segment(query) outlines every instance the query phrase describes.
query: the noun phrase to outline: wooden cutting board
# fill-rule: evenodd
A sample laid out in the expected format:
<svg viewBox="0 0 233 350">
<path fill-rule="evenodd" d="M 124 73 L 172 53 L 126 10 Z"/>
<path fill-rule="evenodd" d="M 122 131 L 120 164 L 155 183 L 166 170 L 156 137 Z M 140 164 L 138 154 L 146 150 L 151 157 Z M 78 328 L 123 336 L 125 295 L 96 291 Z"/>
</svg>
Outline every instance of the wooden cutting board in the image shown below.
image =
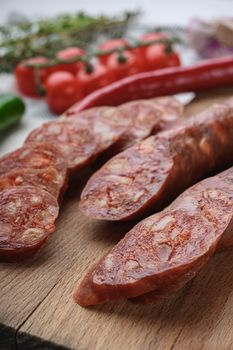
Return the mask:
<svg viewBox="0 0 233 350">
<path fill-rule="evenodd" d="M 81 177 L 68 193 L 63 203 L 57 225 L 57 229 L 47 245 L 37 256 L 26 262 L 14 264 L 0 264 L 0 350 L 14 349 L 21 350 L 34 349 L 125 350 L 211 349 L 233 349 L 233 252 L 217 254 L 191 283 L 178 294 L 164 301 L 145 306 L 134 304 L 130 301 L 114 302 L 88 309 L 82 308 L 74 303 L 72 296 L 73 289 L 85 272 L 88 266 L 97 260 L 124 235 L 134 223 L 103 223 L 87 219 L 78 210 L 78 195 L 85 179 Z M 199 95 L 196 100 L 186 108 L 186 116 L 201 110 L 215 101 L 219 101 L 233 94 L 233 88 Z"/>
</svg>

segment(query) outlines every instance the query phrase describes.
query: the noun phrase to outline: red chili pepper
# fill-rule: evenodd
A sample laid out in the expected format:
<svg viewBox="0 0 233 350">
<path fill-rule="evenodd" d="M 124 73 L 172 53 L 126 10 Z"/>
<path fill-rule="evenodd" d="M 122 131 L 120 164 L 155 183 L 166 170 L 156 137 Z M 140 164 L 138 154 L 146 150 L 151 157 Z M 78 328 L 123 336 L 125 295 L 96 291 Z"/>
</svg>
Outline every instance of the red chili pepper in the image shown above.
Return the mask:
<svg viewBox="0 0 233 350">
<path fill-rule="evenodd" d="M 199 63 L 189 67 L 172 67 L 144 73 L 140 73 L 123 79 L 109 85 L 92 93 L 70 108 L 66 113 L 68 115 L 96 106 L 107 105 L 115 106 L 131 100 L 152 98 L 152 97 L 168 95 L 174 94 L 182 92 L 187 92 L 191 91 L 195 92 L 207 89 L 233 84 L 233 56 L 220 59 L 204 60 Z"/>
</svg>

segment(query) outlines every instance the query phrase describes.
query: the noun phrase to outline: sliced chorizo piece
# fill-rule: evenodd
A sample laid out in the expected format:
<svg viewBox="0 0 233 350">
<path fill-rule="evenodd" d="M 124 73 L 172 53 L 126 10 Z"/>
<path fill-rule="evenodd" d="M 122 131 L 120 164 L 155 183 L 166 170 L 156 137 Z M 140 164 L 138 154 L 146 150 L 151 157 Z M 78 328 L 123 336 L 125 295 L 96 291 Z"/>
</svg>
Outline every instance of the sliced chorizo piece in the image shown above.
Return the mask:
<svg viewBox="0 0 233 350">
<path fill-rule="evenodd" d="M 98 219 L 111 220 L 126 220 L 139 217 L 150 211 L 160 209 L 188 187 L 202 178 L 216 167 L 220 168 L 224 166 L 233 164 L 233 108 L 225 104 L 220 104 L 212 107 L 196 116 L 190 118 L 171 129 L 150 137 L 136 144 L 112 158 L 89 179 L 81 195 L 80 208 L 85 215 Z"/>
<path fill-rule="evenodd" d="M 99 123 L 101 129 L 103 128 L 102 124 L 107 125 L 109 121 L 125 128 L 125 131 L 116 144 L 114 143 L 110 151 L 109 155 L 112 155 L 127 148 L 138 141 L 143 139 L 154 133 L 169 127 L 183 114 L 183 105 L 173 97 L 165 97 L 151 100 L 139 100 L 126 103 L 121 105 L 117 108 L 107 107 L 107 106 L 88 109 L 71 116 L 81 123 L 88 122 Z"/>
<path fill-rule="evenodd" d="M 60 149 L 64 157 L 67 160 L 69 171 L 75 171 L 92 162 L 98 154 L 109 148 L 114 143 L 115 143 L 125 130 L 125 126 L 119 125 L 116 117 L 114 117 L 115 113 L 115 109 L 110 108 L 103 113 L 102 117 L 98 118 L 93 122 L 90 116 L 90 121 L 80 118 L 74 118 L 58 121 L 48 122 L 30 133 L 30 134 L 26 140 L 26 144 L 30 142 L 40 142 L 45 141 L 55 145 Z"/>
<path fill-rule="evenodd" d="M 184 112 L 184 105 L 178 100 L 174 97 L 170 96 L 164 96 L 166 97 L 162 97 L 151 99 L 149 101 L 157 106 L 158 106 L 163 109 L 164 112 L 157 126 L 156 124 L 153 130 L 153 134 L 157 133 L 159 131 L 167 129 L 174 126 L 175 123 L 179 121 Z"/>
<path fill-rule="evenodd" d="M 55 229 L 55 221 L 58 215 L 58 204 L 56 199 L 49 193 L 37 187 L 29 186 L 23 186 L 21 187 L 12 187 L 0 192 L 0 260 L 14 260 L 26 258 L 34 253 L 46 242 L 48 238 Z"/>
<path fill-rule="evenodd" d="M 92 130 L 94 136 L 97 141 L 98 145 L 97 151 L 98 153 L 102 152 L 106 150 L 113 145 L 120 139 L 127 129 L 129 123 L 127 119 L 123 118 L 118 108 L 103 106 L 101 107 L 88 109 L 73 116 L 73 120 L 74 120 L 81 126 L 85 126 Z M 67 120 L 67 118 L 64 119 Z"/>
<path fill-rule="evenodd" d="M 170 281 L 165 282 L 163 288 L 155 290 L 142 295 L 133 299 L 133 301 L 146 304 L 152 302 L 165 298 L 169 297 L 171 294 L 175 293 L 181 289 L 191 278 L 195 276 L 195 268 L 192 272 L 191 269 L 188 274 L 181 279 L 175 280 L 175 283 L 170 283 Z M 233 168 L 231 168 L 223 172 L 216 177 L 221 181 L 219 187 L 223 190 L 227 192 L 231 195 L 233 188 Z M 233 243 L 232 232 L 232 226 L 233 222 L 228 225 L 228 226 L 218 243 L 216 250 L 216 252 L 222 251 L 232 247 Z M 208 182 L 208 180 L 205 181 Z M 232 215 L 233 218 L 233 212 Z"/>
<path fill-rule="evenodd" d="M 179 100 L 172 96 L 165 96 L 163 97 L 159 97 L 147 100 L 156 105 L 157 105 L 161 106 L 168 115 L 173 116 L 177 116 L 182 115 L 184 111 L 184 107 L 182 103 Z"/>
<path fill-rule="evenodd" d="M 51 144 L 60 150 L 64 158 L 67 162 L 68 170 L 73 171 L 77 170 L 94 158 L 95 149 L 97 145 L 92 133 L 85 127 L 80 127 L 77 123 L 69 121 L 56 122 L 52 121 L 44 124 L 30 133 L 25 142 L 26 145 L 30 143 L 41 142 L 46 142 Z"/>
<path fill-rule="evenodd" d="M 156 142 L 155 137 L 151 137 L 114 157 L 109 161 L 98 171 L 90 178 L 81 195 L 80 206 L 81 211 L 86 215 L 99 219 L 115 220 L 129 218 L 136 210 L 136 208 L 146 202 L 152 189 L 158 192 L 157 197 L 159 197 L 162 192 L 165 183 L 172 181 L 172 177 L 167 175 L 176 171 L 173 160 L 169 155 L 167 151 L 167 141 L 164 139 L 164 143 Z"/>
<path fill-rule="evenodd" d="M 145 219 L 139 223 L 130 231 L 126 235 L 87 275 L 76 290 L 74 296 L 76 302 L 83 306 L 87 306 L 112 300 L 126 298 L 138 297 L 150 292 L 161 295 L 162 290 L 167 291 L 168 287 L 174 290 L 179 289 L 195 276 L 216 250 L 218 244 L 226 231 L 233 228 L 233 181 L 229 184 L 219 175 L 202 181 L 187 190 L 182 194 L 166 209 Z M 233 172 L 233 167 L 228 172 L 227 179 Z"/>
<path fill-rule="evenodd" d="M 10 187 L 29 186 L 33 186 L 41 188 L 46 191 L 53 195 L 58 200 L 64 193 L 67 187 L 67 183 L 64 179 L 62 175 L 58 173 L 58 171 L 52 166 L 41 169 L 23 168 L 9 171 L 4 175 L 0 175 L 0 192 Z"/>
<path fill-rule="evenodd" d="M 233 245 L 233 234 L 231 226 L 229 226 L 229 228 L 225 231 L 223 236 L 219 243 L 217 248 L 217 252 L 220 252 L 225 251 L 229 249 L 232 249 Z M 233 173 L 230 169 L 226 171 L 225 171 L 220 174 L 219 175 L 220 178 L 224 180 L 224 184 L 225 182 L 228 189 L 229 188 L 230 191 L 233 190 L 232 186 L 233 180 Z"/>
<path fill-rule="evenodd" d="M 117 116 L 117 124 L 122 126 L 125 129 L 121 136 L 111 149 L 111 154 L 116 153 L 128 147 L 132 144 L 150 135 L 153 129 L 155 124 L 157 124 L 161 117 L 163 112 L 162 108 L 154 105 L 153 104 L 143 100 L 138 100 L 122 105 L 117 108 L 117 114 L 114 115 Z M 84 111 L 78 114 L 77 117 L 79 120 L 83 120 L 85 118 L 89 119 L 89 115 L 93 115 L 92 110 L 94 110 L 95 114 L 95 120 L 91 120 L 94 124 L 100 119 L 102 123 L 103 116 L 103 112 L 108 111 L 110 107 L 99 107 Z M 108 118 L 113 118 L 109 114 L 105 113 L 104 123 L 107 124 Z"/>
<path fill-rule="evenodd" d="M 160 129 L 160 123 L 163 117 L 164 112 L 162 108 L 157 105 L 145 100 L 136 100 L 138 101 L 129 102 L 121 105 L 118 108 L 122 120 L 128 120 L 128 125 L 127 129 L 118 142 L 114 148 L 114 154 L 129 147 L 135 143 L 149 136 L 156 127 L 158 132 Z"/>
<path fill-rule="evenodd" d="M 152 134 L 158 133 L 159 131 L 164 130 L 172 126 L 175 122 L 179 120 L 183 112 L 183 108 L 182 104 L 173 97 L 166 97 L 164 98 L 160 98 L 149 100 L 139 100 L 126 103 L 118 107 L 119 112 L 121 112 L 121 118 L 125 119 L 129 121 L 129 125 L 126 131 L 114 147 L 114 152 L 115 154 L 122 150 L 127 148 L 139 141 L 144 139 Z"/>
<path fill-rule="evenodd" d="M 129 299 L 135 303 L 143 304 L 147 304 L 152 303 L 168 298 L 172 295 L 177 293 L 178 291 L 184 287 L 186 279 L 185 278 L 180 281 L 180 285 L 179 283 L 173 283 L 166 285 L 163 287 L 154 291 L 149 292 L 136 297 Z M 190 281 L 189 274 L 187 277 L 187 283 Z M 193 277 L 195 277 L 196 273 L 195 272 Z"/>
<path fill-rule="evenodd" d="M 159 301 L 160 300 L 167 298 L 181 290 L 185 285 L 195 277 L 198 271 L 197 266 L 198 265 L 194 265 L 193 268 L 190 268 L 189 272 L 185 274 L 180 278 L 174 279 L 176 280 L 168 279 L 166 282 L 165 280 L 163 286 L 147 293 L 138 296 L 130 299 L 134 302 L 142 304 L 146 304 Z"/>
<path fill-rule="evenodd" d="M 52 145 L 48 143 L 33 143 L 35 144 L 26 145 L 4 156 L 0 160 L 0 176 L 4 175 L 10 171 L 21 168 L 42 169 L 52 166 L 57 170 L 59 174 L 65 178 L 67 171 L 67 163 L 59 149 Z"/>
</svg>

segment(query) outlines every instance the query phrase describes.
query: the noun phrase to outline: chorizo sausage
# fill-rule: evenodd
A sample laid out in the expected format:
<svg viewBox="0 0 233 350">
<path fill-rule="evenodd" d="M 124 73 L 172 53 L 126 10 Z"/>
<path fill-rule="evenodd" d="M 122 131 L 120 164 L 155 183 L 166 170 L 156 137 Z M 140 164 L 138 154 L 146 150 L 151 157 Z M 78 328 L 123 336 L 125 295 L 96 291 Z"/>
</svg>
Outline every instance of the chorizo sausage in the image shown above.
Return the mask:
<svg viewBox="0 0 233 350">
<path fill-rule="evenodd" d="M 179 289 L 195 276 L 216 250 L 217 246 L 227 230 L 233 229 L 233 167 L 220 175 L 203 180 L 184 192 L 166 209 L 145 219 L 137 224 L 95 267 L 90 270 L 76 290 L 74 296 L 76 302 L 83 306 L 91 305 L 117 299 L 138 297 L 145 301 L 152 296 L 161 296 L 163 291 L 174 291 Z"/>
<path fill-rule="evenodd" d="M 151 134 L 153 130 L 157 131 L 169 125 L 177 119 L 177 115 L 170 116 L 164 112 L 165 108 L 154 102 L 142 101 L 136 101 L 123 105 L 119 108 L 107 107 L 101 107 L 88 110 L 82 112 L 69 118 L 63 118 L 58 121 L 48 122 L 30 133 L 25 142 L 26 144 L 30 142 L 48 142 L 55 145 L 59 148 L 67 160 L 69 169 L 74 172 L 95 160 L 96 156 L 112 146 L 111 150 L 109 154 L 116 153 L 127 147 L 138 140 L 146 137 Z M 175 98 L 167 98 L 167 104 L 175 104 L 179 102 L 171 101 Z"/>
<path fill-rule="evenodd" d="M 153 133 L 156 133 L 171 126 L 183 113 L 183 105 L 178 100 L 173 97 L 164 97 L 160 98 L 156 98 L 149 100 L 139 100 L 122 104 L 116 109 L 118 113 L 112 113 L 113 108 L 105 106 L 88 109 L 78 113 L 69 114 L 68 116 L 77 120 L 81 123 L 93 123 L 97 120 L 102 120 L 104 124 L 109 123 L 109 116 L 115 123 L 115 119 L 118 124 L 125 128 L 125 132 L 113 146 L 108 154 L 109 155 L 113 155 L 135 143 L 147 137 Z"/>
<path fill-rule="evenodd" d="M 89 130 L 92 130 L 93 136 L 97 139 L 99 147 L 101 152 L 117 142 L 122 135 L 128 127 L 128 120 L 122 118 L 121 114 L 118 108 L 103 106 L 102 107 L 94 108 L 89 109 L 74 115 L 68 120 L 74 120 L 79 124 L 77 125 L 88 127 Z M 62 120 L 67 120 L 67 118 L 63 116 Z"/>
<path fill-rule="evenodd" d="M 152 134 L 154 134 L 169 127 L 177 121 L 181 115 L 183 111 L 182 105 L 174 98 L 168 98 L 164 99 L 142 100 L 133 101 L 123 104 L 118 107 L 122 120 L 128 120 L 128 128 L 122 136 L 114 147 L 112 153 L 115 154 L 129 147 L 139 141 L 144 139 Z M 171 111 L 171 107 L 173 104 L 180 107 Z"/>
<path fill-rule="evenodd" d="M 35 144 L 26 145 L 4 156 L 0 160 L 0 190 L 13 186 L 31 185 L 40 187 L 45 189 L 61 201 L 63 195 L 67 187 L 68 182 L 67 169 L 67 163 L 59 149 L 53 145 L 46 143 L 33 143 Z"/>
<path fill-rule="evenodd" d="M 57 170 L 59 174 L 65 178 L 67 173 L 67 164 L 62 154 L 59 149 L 52 145 L 47 143 L 36 143 L 34 144 L 26 145 L 14 151 L 7 154 L 0 159 L 0 176 L 5 174 L 10 171 L 21 168 L 42 169 L 52 166 Z"/>
<path fill-rule="evenodd" d="M 155 211 L 163 207 L 185 189 L 205 176 L 216 167 L 222 168 L 233 163 L 233 107 L 227 103 L 217 104 L 197 115 L 183 121 L 175 127 L 145 139 L 112 158 L 89 179 L 81 195 L 80 208 L 85 215 L 98 219 L 111 220 L 128 220 L 142 216 L 151 211 Z"/>
<path fill-rule="evenodd" d="M 153 291 L 140 296 L 133 299 L 133 301 L 145 304 L 169 297 L 171 294 L 175 293 L 179 290 L 191 279 L 190 275 L 192 272 L 191 270 L 187 276 L 187 282 L 184 278 L 180 280 L 175 281 L 175 283 L 165 283 L 163 288 L 159 290 Z M 229 225 L 227 229 L 226 229 L 217 246 L 216 252 L 222 251 L 231 248 L 233 244 L 232 231 L 232 225 Z M 232 169 L 228 170 L 218 175 L 219 179 L 223 179 L 226 186 L 229 186 L 229 190 L 233 189 L 232 188 L 233 180 L 233 173 Z M 193 272 L 195 276 L 195 269 Z"/>
<path fill-rule="evenodd" d="M 97 146 L 96 140 L 91 132 L 86 128 L 80 127 L 77 123 L 73 123 L 69 121 L 56 122 L 52 121 L 44 124 L 30 133 L 25 142 L 26 145 L 30 143 L 42 142 L 46 142 L 51 144 L 61 151 L 64 159 L 66 159 L 69 172 L 77 171 L 82 167 L 90 162 L 94 157 L 95 150 Z"/>
<path fill-rule="evenodd" d="M 47 203 L 52 202 L 49 193 L 56 199 L 60 200 L 67 186 L 67 170 L 72 171 L 79 169 L 93 160 L 99 154 L 118 141 L 130 126 L 131 132 L 123 140 L 132 142 L 131 134 L 135 133 L 135 138 L 147 136 L 147 134 L 138 132 L 141 123 L 147 123 L 146 133 L 151 133 L 153 128 L 161 121 L 161 108 L 154 102 L 149 103 L 140 101 L 124 108 L 130 109 L 130 115 L 134 113 L 132 117 L 125 118 L 123 113 L 116 108 L 106 107 L 86 111 L 74 119 L 68 120 L 62 119 L 58 121 L 46 123 L 31 133 L 26 140 L 24 146 L 0 159 L 0 204 L 11 210 L 11 205 L 17 222 L 13 218 L 10 211 L 6 212 L 0 207 L 0 214 L 3 213 L 0 229 L 0 257 L 11 259 L 28 256 L 37 250 L 47 238 L 49 232 L 41 226 L 36 226 L 40 216 L 43 224 L 43 219 L 40 215 L 44 216 Z M 34 206 L 34 198 L 38 199 L 39 207 Z M 35 223 L 35 227 L 30 225 L 30 217 Z M 149 113 L 153 109 L 153 124 L 152 117 Z M 22 192 L 26 192 L 21 200 Z M 132 122 L 135 117 L 137 122 Z M 52 205 L 48 209 L 48 216 L 50 209 Z M 162 119 L 166 120 L 167 116 Z"/>
<path fill-rule="evenodd" d="M 174 97 L 172 96 L 165 96 L 163 97 L 159 97 L 147 100 L 148 101 L 157 105 L 161 106 L 168 115 L 173 116 L 177 116 L 182 115 L 184 111 L 184 107 L 182 103 Z"/>
<path fill-rule="evenodd" d="M 8 172 L 4 175 L 0 176 L 0 192 L 10 187 L 17 186 L 32 186 L 39 187 L 53 195 L 57 199 L 61 198 L 67 187 L 67 183 L 64 181 L 63 176 L 59 174 L 57 170 L 52 166 L 50 166 L 43 169 L 39 169 L 25 168 L 13 170 Z"/>
<path fill-rule="evenodd" d="M 58 205 L 57 201 L 52 195 L 40 188 L 31 186 L 23 186 L 21 187 L 11 187 L 0 192 L 0 260 L 16 260 L 20 258 L 24 258 L 29 256 L 36 252 L 46 241 L 51 234 L 55 229 L 55 221 L 58 215 Z"/>
<path fill-rule="evenodd" d="M 96 159 L 97 155 L 103 152 L 116 142 L 126 129 L 126 125 L 121 125 L 118 120 L 117 115 L 118 111 L 114 108 L 109 108 L 105 109 L 101 108 L 102 112 L 100 112 L 96 119 L 93 118 L 93 114 L 88 110 L 86 114 L 90 113 L 88 118 L 68 118 L 57 121 L 48 122 L 30 133 L 25 142 L 26 144 L 30 142 L 48 142 L 55 145 L 61 150 L 65 159 L 67 160 L 69 171 L 74 172 L 87 165 Z"/>
</svg>

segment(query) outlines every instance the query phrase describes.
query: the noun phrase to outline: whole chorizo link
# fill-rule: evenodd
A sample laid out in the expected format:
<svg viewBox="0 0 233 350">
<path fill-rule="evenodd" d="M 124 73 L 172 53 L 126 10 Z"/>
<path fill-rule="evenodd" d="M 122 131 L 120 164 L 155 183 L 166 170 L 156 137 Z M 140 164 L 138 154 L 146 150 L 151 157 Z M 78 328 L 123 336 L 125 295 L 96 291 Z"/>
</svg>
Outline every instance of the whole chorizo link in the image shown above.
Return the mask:
<svg viewBox="0 0 233 350">
<path fill-rule="evenodd" d="M 215 168 L 222 168 L 233 163 L 233 101 L 229 100 L 224 103 L 217 104 L 197 115 L 185 120 L 175 127 L 145 139 L 112 158 L 89 179 L 81 195 L 80 207 L 83 213 L 96 219 L 113 220 L 126 220 L 139 217 L 151 210 L 155 211 L 161 208 L 188 187 L 202 178 Z"/>
<path fill-rule="evenodd" d="M 164 296 L 181 288 L 194 277 L 214 253 L 220 241 L 224 239 L 224 235 L 233 230 L 233 167 L 219 175 L 203 180 L 184 192 L 166 209 L 145 219 L 139 223 L 93 268 L 88 273 L 76 290 L 74 296 L 76 302 L 83 306 L 87 306 L 117 299 L 138 297 L 140 301 L 148 302 L 160 297 Z"/>
</svg>

